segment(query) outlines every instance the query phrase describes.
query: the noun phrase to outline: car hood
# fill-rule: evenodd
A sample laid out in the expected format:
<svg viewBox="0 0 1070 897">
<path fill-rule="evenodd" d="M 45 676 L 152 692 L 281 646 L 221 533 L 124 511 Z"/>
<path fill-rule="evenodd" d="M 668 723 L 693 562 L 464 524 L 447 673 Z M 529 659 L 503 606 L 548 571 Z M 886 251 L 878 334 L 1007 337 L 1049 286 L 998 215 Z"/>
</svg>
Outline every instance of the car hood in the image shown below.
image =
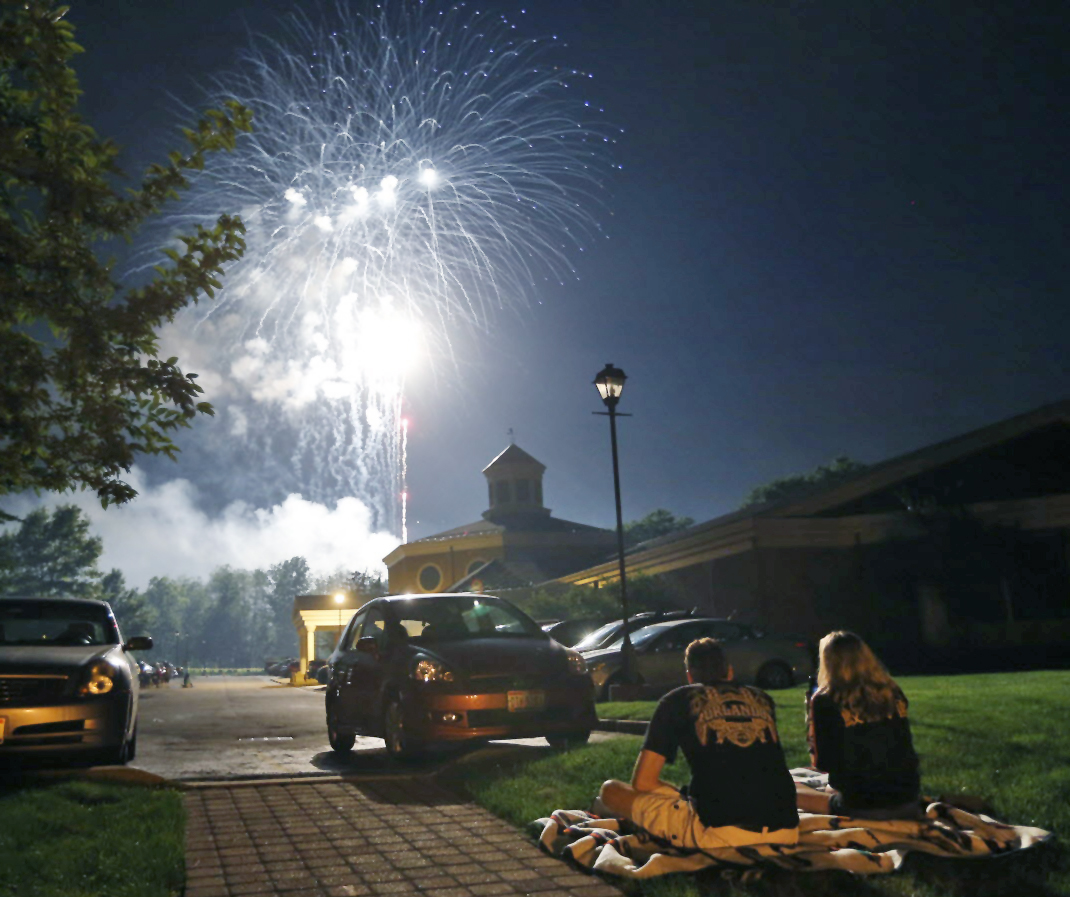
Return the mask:
<svg viewBox="0 0 1070 897">
<path fill-rule="evenodd" d="M 560 672 L 566 668 L 567 649 L 548 638 L 505 638 L 469 639 L 452 642 L 445 642 L 421 648 L 419 653 L 438 658 L 458 674 L 469 677 L 476 676 L 512 675 L 520 673 L 543 674 Z"/>
<path fill-rule="evenodd" d="M 73 646 L 39 645 L 0 645 L 0 674 L 33 674 L 62 673 L 79 668 L 94 660 L 105 657 L 113 651 L 118 651 L 119 645 Z M 119 662 L 119 657 L 107 657 L 114 662 Z"/>
</svg>

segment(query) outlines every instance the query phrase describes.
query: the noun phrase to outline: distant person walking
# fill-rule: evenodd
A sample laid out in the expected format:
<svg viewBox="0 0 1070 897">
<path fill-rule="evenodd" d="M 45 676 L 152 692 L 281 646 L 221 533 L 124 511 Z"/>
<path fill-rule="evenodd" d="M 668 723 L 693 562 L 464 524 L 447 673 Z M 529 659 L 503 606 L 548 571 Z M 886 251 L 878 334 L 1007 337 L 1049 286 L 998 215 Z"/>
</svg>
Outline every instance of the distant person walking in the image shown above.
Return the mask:
<svg viewBox="0 0 1070 897">
<path fill-rule="evenodd" d="M 189 688 L 193 687 L 191 679 L 191 675 L 188 669 L 184 673 L 182 688 Z"/>
<path fill-rule="evenodd" d="M 820 641 L 817 689 L 807 697 L 807 728 L 812 766 L 827 773 L 829 789 L 823 792 L 801 785 L 797 786 L 797 807 L 808 812 L 876 819 L 910 818 L 920 813 L 920 784 L 918 759 L 913 746 L 904 693 L 866 643 L 853 632 L 834 631 Z"/>
<path fill-rule="evenodd" d="M 682 848 L 699 850 L 767 844 L 795 844 L 798 840 L 798 820 L 794 784 L 786 764 L 777 729 L 773 700 L 761 690 L 733 683 L 733 672 L 718 641 L 703 637 L 687 646 L 684 660 L 689 684 L 667 693 L 655 708 L 630 784 L 615 780 L 604 782 L 599 799 L 614 816 L 630 819 L 641 828 Z M 686 791 L 659 779 L 664 764 L 674 759 L 682 749 L 693 775 Z"/>
</svg>

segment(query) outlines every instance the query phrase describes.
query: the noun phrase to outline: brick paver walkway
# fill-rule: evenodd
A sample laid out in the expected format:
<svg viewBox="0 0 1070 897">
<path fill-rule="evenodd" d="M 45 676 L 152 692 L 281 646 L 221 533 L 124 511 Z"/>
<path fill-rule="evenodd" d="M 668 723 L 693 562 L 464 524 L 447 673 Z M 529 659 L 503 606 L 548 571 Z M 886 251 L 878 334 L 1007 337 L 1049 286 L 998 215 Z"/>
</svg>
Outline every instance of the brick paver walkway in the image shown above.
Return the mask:
<svg viewBox="0 0 1070 897">
<path fill-rule="evenodd" d="M 268 784 L 241 783 L 190 789 L 187 793 L 187 897 L 347 897 L 418 894 L 428 897 L 480 897 L 486 895 L 566 894 L 581 897 L 619 897 L 620 891 L 600 878 L 585 874 L 540 851 L 532 841 L 487 811 L 463 800 L 430 779 L 392 779 L 373 782 L 311 779 Z"/>
</svg>

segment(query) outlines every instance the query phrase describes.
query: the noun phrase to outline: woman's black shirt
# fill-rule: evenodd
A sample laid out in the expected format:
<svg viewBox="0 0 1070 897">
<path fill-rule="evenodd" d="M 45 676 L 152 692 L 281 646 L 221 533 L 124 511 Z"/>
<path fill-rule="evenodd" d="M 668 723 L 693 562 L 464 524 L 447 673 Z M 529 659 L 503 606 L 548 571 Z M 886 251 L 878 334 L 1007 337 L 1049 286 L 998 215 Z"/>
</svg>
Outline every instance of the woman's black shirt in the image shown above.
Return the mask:
<svg viewBox="0 0 1070 897">
<path fill-rule="evenodd" d="M 918 799 L 920 788 L 918 759 L 914 750 L 907 712 L 907 698 L 897 688 L 894 713 L 889 717 L 872 721 L 862 719 L 837 703 L 829 694 L 820 691 L 814 694 L 810 702 L 811 760 L 815 767 L 828 773 L 830 785 L 842 794 L 846 805 L 858 809 L 873 809 L 896 806 Z"/>
</svg>

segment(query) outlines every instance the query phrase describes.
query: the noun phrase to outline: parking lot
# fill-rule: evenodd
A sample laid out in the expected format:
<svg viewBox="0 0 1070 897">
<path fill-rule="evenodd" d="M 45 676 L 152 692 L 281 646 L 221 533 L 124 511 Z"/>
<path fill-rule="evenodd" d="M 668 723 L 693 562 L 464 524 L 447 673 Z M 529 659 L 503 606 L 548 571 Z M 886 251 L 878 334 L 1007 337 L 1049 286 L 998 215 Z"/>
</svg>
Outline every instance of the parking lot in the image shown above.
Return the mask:
<svg viewBox="0 0 1070 897">
<path fill-rule="evenodd" d="M 131 766 L 172 780 L 198 780 L 329 775 L 396 775 L 400 772 L 422 772 L 453 759 L 457 754 L 433 755 L 416 769 L 400 768 L 386 758 L 382 739 L 358 737 L 350 755 L 337 755 L 328 747 L 324 717 L 324 687 L 288 687 L 267 676 L 226 676 L 194 677 L 192 688 L 182 688 L 180 681 L 142 689 L 137 755 Z M 542 738 L 508 742 L 517 746 L 547 748 Z M 614 736 L 595 732 L 592 741 Z"/>
</svg>

